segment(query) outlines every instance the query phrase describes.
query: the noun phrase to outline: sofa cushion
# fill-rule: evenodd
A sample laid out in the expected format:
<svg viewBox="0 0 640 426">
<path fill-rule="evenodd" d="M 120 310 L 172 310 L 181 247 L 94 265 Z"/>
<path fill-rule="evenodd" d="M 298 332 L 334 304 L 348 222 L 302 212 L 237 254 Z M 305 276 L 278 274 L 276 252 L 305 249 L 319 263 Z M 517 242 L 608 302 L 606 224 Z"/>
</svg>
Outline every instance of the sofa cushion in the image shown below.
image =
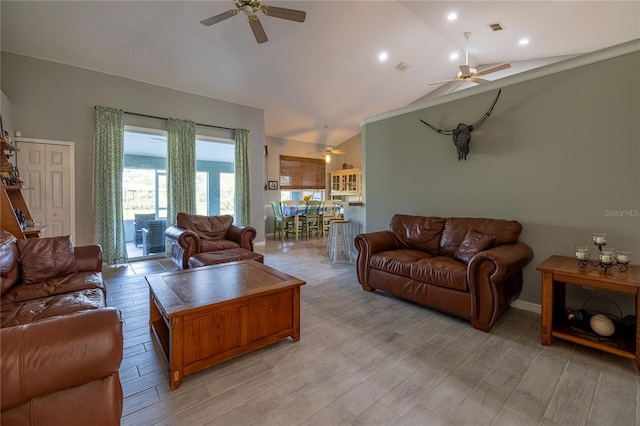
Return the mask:
<svg viewBox="0 0 640 426">
<path fill-rule="evenodd" d="M 370 268 L 381 270 L 389 273 L 407 277 L 411 277 L 411 270 L 413 263 L 414 263 L 421 259 L 433 257 L 432 255 L 420 250 L 399 249 L 387 251 L 379 252 L 371 256 L 370 263 Z"/>
<path fill-rule="evenodd" d="M 201 252 L 207 252 L 238 248 L 241 246 L 237 242 L 229 240 L 224 239 L 212 240 L 203 239 L 201 242 Z"/>
<path fill-rule="evenodd" d="M 19 254 L 16 242 L 17 240 L 15 236 L 7 231 L 0 228 L 0 295 L 4 294 L 17 282 L 19 275 L 19 269 L 18 262 Z"/>
<path fill-rule="evenodd" d="M 22 271 L 22 283 L 27 284 L 38 283 L 53 278 L 71 274 L 77 272 L 75 257 L 73 246 L 70 236 L 58 236 L 60 237 L 40 238 L 33 238 L 18 241 L 19 259 L 20 267 Z"/>
<path fill-rule="evenodd" d="M 471 229 L 467 233 L 463 241 L 455 253 L 454 258 L 468 264 L 472 257 L 477 253 L 485 250 L 491 247 L 497 237 L 481 233 Z"/>
<path fill-rule="evenodd" d="M 522 226 L 519 222 L 497 219 L 475 218 L 447 218 L 444 226 L 440 246 L 440 254 L 446 255 L 452 257 L 462 243 L 469 229 L 485 234 L 495 236 L 494 246 L 509 243 L 516 243 L 522 230 Z"/>
<path fill-rule="evenodd" d="M 98 309 L 105 306 L 105 296 L 101 289 L 89 289 L 85 290 L 18 302 L 12 303 L 3 303 L 0 312 L 0 327 L 3 328 L 26 324 L 57 316 L 90 309 Z"/>
<path fill-rule="evenodd" d="M 461 291 L 468 291 L 467 278 L 466 274 L 467 270 L 467 265 L 462 262 L 450 257 L 440 256 L 424 258 L 417 261 L 411 265 L 411 278 L 417 281 L 434 285 Z"/>
<path fill-rule="evenodd" d="M 219 250 L 199 253 L 189 258 L 188 262 L 189 268 L 193 268 L 231 262 L 246 260 L 254 260 L 264 264 L 264 257 L 262 254 L 253 252 L 242 248 Z"/>
<path fill-rule="evenodd" d="M 216 240 L 223 239 L 228 229 L 233 222 L 233 216 L 229 215 L 213 216 L 194 215 L 185 213 L 178 213 L 177 218 L 176 225 L 180 228 L 188 229 L 196 233 L 200 238 Z"/>
<path fill-rule="evenodd" d="M 99 289 L 106 294 L 106 289 L 100 272 L 78 272 L 78 273 L 50 279 L 36 284 L 15 286 L 2 297 L 2 305 L 0 309 L 3 309 L 5 304 L 19 302 L 73 292 L 91 289 Z"/>
<path fill-rule="evenodd" d="M 437 255 L 439 251 L 441 235 L 445 224 L 445 219 L 437 217 L 429 217 L 406 215 L 397 214 L 392 217 L 389 227 L 389 230 L 392 234 L 400 247 L 409 249 L 425 251 L 433 255 Z"/>
</svg>

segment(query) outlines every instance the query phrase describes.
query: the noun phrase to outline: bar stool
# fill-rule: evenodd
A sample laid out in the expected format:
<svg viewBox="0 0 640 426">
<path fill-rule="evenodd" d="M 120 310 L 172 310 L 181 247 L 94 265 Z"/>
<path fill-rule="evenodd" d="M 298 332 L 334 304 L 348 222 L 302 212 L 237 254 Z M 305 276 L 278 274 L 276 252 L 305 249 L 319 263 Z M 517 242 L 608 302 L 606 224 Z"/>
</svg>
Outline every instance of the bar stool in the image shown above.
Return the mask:
<svg viewBox="0 0 640 426">
<path fill-rule="evenodd" d="M 332 220 L 329 225 L 328 252 L 329 258 L 334 262 L 338 261 L 340 255 L 344 255 L 350 264 L 352 261 L 351 239 L 350 230 L 350 220 Z"/>
</svg>

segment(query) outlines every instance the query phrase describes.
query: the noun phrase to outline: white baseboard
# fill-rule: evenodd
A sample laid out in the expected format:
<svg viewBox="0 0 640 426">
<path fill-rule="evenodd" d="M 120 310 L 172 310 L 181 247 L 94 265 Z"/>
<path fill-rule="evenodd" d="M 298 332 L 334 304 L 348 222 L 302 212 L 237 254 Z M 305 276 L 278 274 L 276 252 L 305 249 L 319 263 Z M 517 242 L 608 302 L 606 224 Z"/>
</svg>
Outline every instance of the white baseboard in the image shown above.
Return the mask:
<svg viewBox="0 0 640 426">
<path fill-rule="evenodd" d="M 510 305 L 516 308 L 535 313 L 540 314 L 541 314 L 541 305 L 539 304 L 534 303 L 525 301 L 519 299 L 515 299 Z"/>
</svg>

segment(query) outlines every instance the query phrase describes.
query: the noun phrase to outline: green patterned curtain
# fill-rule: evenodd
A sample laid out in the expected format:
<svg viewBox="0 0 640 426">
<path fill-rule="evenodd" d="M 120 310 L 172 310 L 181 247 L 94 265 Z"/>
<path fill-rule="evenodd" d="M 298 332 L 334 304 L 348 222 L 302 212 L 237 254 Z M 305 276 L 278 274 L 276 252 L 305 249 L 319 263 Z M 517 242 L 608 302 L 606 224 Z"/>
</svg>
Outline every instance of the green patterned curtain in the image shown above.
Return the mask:
<svg viewBox="0 0 640 426">
<path fill-rule="evenodd" d="M 249 147 L 249 131 L 245 129 L 235 129 L 235 204 L 234 208 L 235 218 L 235 222 L 239 225 L 249 226 L 251 222 L 250 211 L 250 178 L 249 157 L 248 153 Z"/>
<path fill-rule="evenodd" d="M 175 223 L 177 213 L 182 212 L 195 214 L 196 206 L 195 200 L 196 170 L 196 140 L 195 123 L 191 121 L 180 120 L 169 118 L 167 122 L 168 143 L 167 154 L 167 177 L 168 193 L 167 226 Z"/>
<path fill-rule="evenodd" d="M 124 114 L 122 110 L 104 107 L 96 107 L 95 112 L 94 163 L 94 214 L 93 233 L 94 243 L 101 245 L 103 250 L 103 261 L 108 264 L 119 264 L 128 262 L 126 247 L 126 241 L 123 220 L 122 187 L 122 179 L 124 163 Z"/>
</svg>

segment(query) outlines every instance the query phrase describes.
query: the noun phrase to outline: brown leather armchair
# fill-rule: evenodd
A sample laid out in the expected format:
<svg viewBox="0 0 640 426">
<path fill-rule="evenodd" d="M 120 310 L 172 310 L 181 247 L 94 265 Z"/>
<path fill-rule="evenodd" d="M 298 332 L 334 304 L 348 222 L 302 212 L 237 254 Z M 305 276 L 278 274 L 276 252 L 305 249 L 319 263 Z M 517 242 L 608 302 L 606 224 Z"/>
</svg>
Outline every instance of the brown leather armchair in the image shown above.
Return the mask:
<svg viewBox="0 0 640 426">
<path fill-rule="evenodd" d="M 170 256 L 180 269 L 189 269 L 189 258 L 199 253 L 240 248 L 253 251 L 253 241 L 256 236 L 256 229 L 250 226 L 238 226 L 233 224 L 233 217 L 229 215 L 213 216 L 192 215 L 185 213 L 178 213 L 175 225 L 169 227 L 165 232 L 166 239 L 170 245 Z"/>
</svg>

